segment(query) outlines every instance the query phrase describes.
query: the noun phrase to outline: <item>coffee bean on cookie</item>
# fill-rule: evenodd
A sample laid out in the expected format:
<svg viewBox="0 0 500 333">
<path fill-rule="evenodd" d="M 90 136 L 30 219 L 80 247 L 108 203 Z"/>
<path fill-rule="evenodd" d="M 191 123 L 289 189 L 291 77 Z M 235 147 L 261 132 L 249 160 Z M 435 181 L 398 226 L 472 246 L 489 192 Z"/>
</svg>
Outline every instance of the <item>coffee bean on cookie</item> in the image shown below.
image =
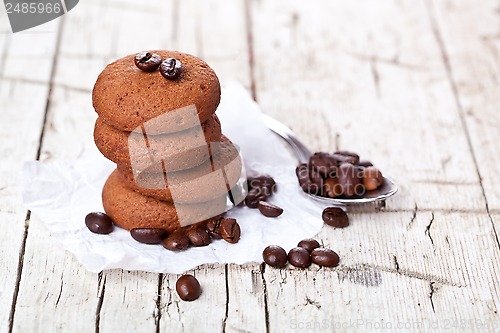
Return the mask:
<svg viewBox="0 0 500 333">
<path fill-rule="evenodd" d="M 349 224 L 349 220 L 348 216 L 345 212 L 345 211 L 338 207 L 329 207 L 325 208 L 322 214 L 322 218 L 324 222 L 325 223 L 331 226 L 338 228 L 343 228 L 348 226 Z"/>
<path fill-rule="evenodd" d="M 98 234 L 108 234 L 112 232 L 114 228 L 112 219 L 107 215 L 101 212 L 93 212 L 88 214 L 85 218 L 85 223 L 88 229 L 92 232 Z"/>
<path fill-rule="evenodd" d="M 143 71 L 147 72 L 151 72 L 156 70 L 160 65 L 162 61 L 161 57 L 157 54 L 148 52 L 141 52 L 136 55 L 134 59 L 135 63 L 136 66 Z"/>
<path fill-rule="evenodd" d="M 340 260 L 338 254 L 331 250 L 332 249 L 322 248 L 315 248 L 311 253 L 311 258 L 312 262 L 318 265 L 326 267 L 334 267 L 338 265 Z"/>
<path fill-rule="evenodd" d="M 176 285 L 176 290 L 180 298 L 184 301 L 193 301 L 199 298 L 202 292 L 201 287 L 197 279 L 191 275 L 187 274 L 182 276 L 177 280 Z"/>
<path fill-rule="evenodd" d="M 301 268 L 306 268 L 310 266 L 311 264 L 311 258 L 309 252 L 305 249 L 301 247 L 296 247 L 291 250 L 288 254 L 288 260 L 293 266 Z"/>
<path fill-rule="evenodd" d="M 319 247 L 321 247 L 320 246 L 319 242 L 314 239 L 305 239 L 301 241 L 300 241 L 297 246 L 306 249 L 310 254 L 311 252 L 311 251 Z"/>
<path fill-rule="evenodd" d="M 174 58 L 168 58 L 161 62 L 160 68 L 160 72 L 163 77 L 169 80 L 174 80 L 178 78 L 181 74 L 182 70 L 182 65 L 180 61 Z"/>
<path fill-rule="evenodd" d="M 264 201 L 259 201 L 258 206 L 258 208 L 262 215 L 266 216 L 267 217 L 276 217 L 280 216 L 283 212 L 283 209 L 278 206 L 268 203 Z"/>
<path fill-rule="evenodd" d="M 285 267 L 288 259 L 287 254 L 285 250 L 279 246 L 275 245 L 270 245 L 264 249 L 263 254 L 262 254 L 264 262 L 270 266 L 276 268 L 281 268 Z"/>
<path fill-rule="evenodd" d="M 137 241 L 141 243 L 148 244 L 158 244 L 168 235 L 167 231 L 163 229 L 153 228 L 135 228 L 130 231 L 131 236 Z"/>
<path fill-rule="evenodd" d="M 230 243 L 236 243 L 239 241 L 241 232 L 240 227 L 235 218 L 226 218 L 221 221 L 221 228 L 220 226 L 221 234 L 222 238 L 226 241 Z"/>
<path fill-rule="evenodd" d="M 369 191 L 374 190 L 381 186 L 383 182 L 383 176 L 381 172 L 376 168 L 372 166 L 371 166 L 364 169 L 362 174 L 363 176 L 363 184 L 366 190 Z"/>
<path fill-rule="evenodd" d="M 186 235 L 192 245 L 197 247 L 206 246 L 210 244 L 211 243 L 211 239 L 208 233 L 204 229 L 197 227 L 196 227 L 186 231 Z"/>
<path fill-rule="evenodd" d="M 165 248 L 172 251 L 181 251 L 186 249 L 189 248 L 190 244 L 189 238 L 185 235 L 184 231 L 180 230 L 178 230 L 167 237 L 162 243 Z"/>
</svg>

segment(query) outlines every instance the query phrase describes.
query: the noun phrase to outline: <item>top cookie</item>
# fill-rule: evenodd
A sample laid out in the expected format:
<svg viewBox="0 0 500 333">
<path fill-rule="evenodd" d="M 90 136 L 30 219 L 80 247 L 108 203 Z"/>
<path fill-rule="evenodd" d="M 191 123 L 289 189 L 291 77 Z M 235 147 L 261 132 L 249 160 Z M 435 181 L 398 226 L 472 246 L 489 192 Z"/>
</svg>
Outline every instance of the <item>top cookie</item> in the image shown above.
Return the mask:
<svg viewBox="0 0 500 333">
<path fill-rule="evenodd" d="M 99 76 L 94 86 L 92 97 L 94 109 L 106 122 L 119 130 L 141 132 L 140 126 L 146 126 L 148 134 L 163 134 L 177 132 L 193 127 L 206 120 L 214 113 L 220 101 L 220 83 L 214 71 L 202 60 L 194 56 L 175 51 L 161 51 L 148 51 L 157 54 L 163 59 L 174 58 L 182 62 L 182 71 L 179 78 L 172 80 L 165 79 L 158 70 L 151 72 L 145 72 L 136 67 L 134 60 L 135 54 L 124 57 L 106 66 Z"/>
</svg>

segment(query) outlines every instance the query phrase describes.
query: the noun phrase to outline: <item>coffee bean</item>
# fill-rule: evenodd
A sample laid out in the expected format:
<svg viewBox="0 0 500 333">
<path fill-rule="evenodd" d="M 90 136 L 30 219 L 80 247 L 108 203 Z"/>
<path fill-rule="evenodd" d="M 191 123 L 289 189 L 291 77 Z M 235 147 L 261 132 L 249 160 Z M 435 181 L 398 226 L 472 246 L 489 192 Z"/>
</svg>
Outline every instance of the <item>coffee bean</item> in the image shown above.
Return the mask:
<svg viewBox="0 0 500 333">
<path fill-rule="evenodd" d="M 359 163 L 359 155 L 353 152 L 347 151 L 336 151 L 332 156 L 337 160 L 339 164 L 342 163 L 350 163 L 355 165 Z"/>
<path fill-rule="evenodd" d="M 245 199 L 245 204 L 250 208 L 258 208 L 258 205 L 259 201 L 263 201 L 267 200 L 268 196 L 267 196 L 262 192 L 260 188 L 254 188 L 250 190 L 249 191 Z"/>
<path fill-rule="evenodd" d="M 148 244 L 159 244 L 168 234 L 166 230 L 157 228 L 135 228 L 130 231 L 131 236 L 137 241 L 141 243 Z"/>
<path fill-rule="evenodd" d="M 85 218 L 85 223 L 88 229 L 92 232 L 98 234 L 108 234 L 112 232 L 114 228 L 112 219 L 107 215 L 101 212 L 93 212 L 88 214 Z"/>
<path fill-rule="evenodd" d="M 309 168 L 307 164 L 300 164 L 300 165 L 296 167 L 296 173 L 299 183 L 300 186 L 304 192 L 318 195 L 317 194 L 321 193 L 321 192 L 318 186 L 312 182 L 309 176 Z"/>
<path fill-rule="evenodd" d="M 210 244 L 211 243 L 211 239 L 208 233 L 203 229 L 199 227 L 196 227 L 189 229 L 186 231 L 186 235 L 192 245 L 197 247 L 206 246 Z"/>
<path fill-rule="evenodd" d="M 268 203 L 264 201 L 259 201 L 258 206 L 258 208 L 262 215 L 266 216 L 267 217 L 276 217 L 280 216 L 283 212 L 283 209 L 275 205 Z"/>
<path fill-rule="evenodd" d="M 359 161 L 358 166 L 366 168 L 367 167 L 373 166 L 373 165 L 370 161 L 364 160 L 363 161 Z"/>
<path fill-rule="evenodd" d="M 267 175 L 260 175 L 262 176 L 254 177 L 248 177 L 247 182 L 249 190 L 254 189 L 260 189 L 263 194 L 267 196 L 270 196 L 277 191 L 277 185 L 275 181 L 271 176 Z"/>
<path fill-rule="evenodd" d="M 349 224 L 349 219 L 347 214 L 341 208 L 337 207 L 328 207 L 326 208 L 325 208 L 322 214 L 322 218 L 324 222 L 325 223 L 331 226 L 338 228 L 343 228 L 348 226 Z"/>
<path fill-rule="evenodd" d="M 221 221 L 221 232 L 222 238 L 226 241 L 230 243 L 236 243 L 239 241 L 241 232 L 240 227 L 235 218 L 226 218 Z"/>
<path fill-rule="evenodd" d="M 162 243 L 165 248 L 172 251 L 181 251 L 186 249 L 189 248 L 190 244 L 189 238 L 185 235 L 184 231 L 180 230 L 173 233 L 166 238 Z"/>
<path fill-rule="evenodd" d="M 309 253 L 316 248 L 320 247 L 320 244 L 314 239 L 306 239 L 301 241 L 300 241 L 297 246 L 306 249 Z"/>
<path fill-rule="evenodd" d="M 309 252 L 305 249 L 301 247 L 294 247 L 288 254 L 288 260 L 293 266 L 301 268 L 306 268 L 310 266 L 311 264 L 311 258 Z"/>
<path fill-rule="evenodd" d="M 315 248 L 311 253 L 311 258 L 312 262 L 318 265 L 325 267 L 334 267 L 338 265 L 340 260 L 338 254 L 331 250 L 332 249 L 322 248 Z"/>
<path fill-rule="evenodd" d="M 160 65 L 162 61 L 161 57 L 157 54 L 148 52 L 140 52 L 135 56 L 134 61 L 136 66 L 143 71 L 147 72 L 151 72 L 156 70 Z"/>
<path fill-rule="evenodd" d="M 342 195 L 343 192 L 342 187 L 339 183 L 338 178 L 334 177 L 336 178 L 328 178 L 324 180 L 323 191 L 324 196 L 331 197 L 329 198 L 334 198 Z"/>
<path fill-rule="evenodd" d="M 264 249 L 262 256 L 265 263 L 272 267 L 277 268 L 282 268 L 286 266 L 287 260 L 287 255 L 285 250 L 279 246 L 274 245 L 270 245 Z"/>
<path fill-rule="evenodd" d="M 359 170 L 353 165 L 349 163 L 342 163 L 338 170 L 338 182 L 342 188 L 342 193 L 347 196 L 351 196 L 360 195 L 364 194 L 364 188 L 361 183 L 359 176 Z"/>
<path fill-rule="evenodd" d="M 193 301 L 199 298 L 202 292 L 200 284 L 196 278 L 191 275 L 187 274 L 182 276 L 177 280 L 176 285 L 176 290 L 180 298 L 184 301 Z"/>
<path fill-rule="evenodd" d="M 323 191 L 323 187 L 324 181 L 323 177 L 319 174 L 319 172 L 310 168 L 309 169 L 309 176 L 312 184 L 313 184 L 318 187 L 317 195 L 322 195 Z"/>
<path fill-rule="evenodd" d="M 207 222 L 206 229 L 207 233 L 209 234 L 212 239 L 222 239 L 221 232 L 221 224 L 222 218 L 220 219 L 212 219 Z"/>
<path fill-rule="evenodd" d="M 383 182 L 383 176 L 381 172 L 376 168 L 372 166 L 364 169 L 363 174 L 363 184 L 365 188 L 367 191 L 374 190 L 381 186 Z"/>
<path fill-rule="evenodd" d="M 169 80 L 174 80 L 178 78 L 181 74 L 182 70 L 182 65 L 180 61 L 176 59 L 172 58 L 168 58 L 161 62 L 160 68 L 160 72 L 163 77 Z"/>
<path fill-rule="evenodd" d="M 327 177 L 335 174 L 337 167 L 338 163 L 336 159 L 331 155 L 327 153 L 321 152 L 317 152 L 312 155 L 309 160 L 309 164 L 311 171 L 315 171 L 323 177 Z"/>
</svg>

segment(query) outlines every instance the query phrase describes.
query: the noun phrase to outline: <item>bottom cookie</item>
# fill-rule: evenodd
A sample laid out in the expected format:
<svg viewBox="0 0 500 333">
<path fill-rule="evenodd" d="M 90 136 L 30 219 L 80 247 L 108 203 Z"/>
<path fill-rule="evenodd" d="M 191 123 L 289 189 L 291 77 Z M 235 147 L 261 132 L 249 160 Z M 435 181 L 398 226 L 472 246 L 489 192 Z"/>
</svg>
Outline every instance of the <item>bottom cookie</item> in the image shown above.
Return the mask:
<svg viewBox="0 0 500 333">
<path fill-rule="evenodd" d="M 116 225 L 125 229 L 130 230 L 136 228 L 152 228 L 163 229 L 170 233 L 192 224 L 212 218 L 221 214 L 226 210 L 226 195 L 204 202 L 193 204 L 174 204 L 156 199 L 151 197 L 142 195 L 126 186 L 119 175 L 117 169 L 110 174 L 103 188 L 102 196 L 102 200 L 105 212 L 109 215 Z"/>
</svg>

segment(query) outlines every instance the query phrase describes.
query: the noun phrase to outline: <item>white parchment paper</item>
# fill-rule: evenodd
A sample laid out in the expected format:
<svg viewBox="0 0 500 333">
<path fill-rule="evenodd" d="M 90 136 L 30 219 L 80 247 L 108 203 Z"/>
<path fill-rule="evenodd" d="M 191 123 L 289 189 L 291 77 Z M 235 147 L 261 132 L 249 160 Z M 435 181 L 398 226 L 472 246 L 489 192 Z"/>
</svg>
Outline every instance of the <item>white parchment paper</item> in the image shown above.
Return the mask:
<svg viewBox="0 0 500 333">
<path fill-rule="evenodd" d="M 88 271 L 97 272 L 107 269 L 121 268 L 127 270 L 140 270 L 152 272 L 180 273 L 204 263 L 234 263 L 241 264 L 253 261 L 262 262 L 262 249 L 271 244 L 280 245 L 288 251 L 301 240 L 316 235 L 323 225 L 321 214 L 323 206 L 308 199 L 299 188 L 295 176 L 296 159 L 287 149 L 284 143 L 263 124 L 260 110 L 245 89 L 234 82 L 223 89 L 221 103 L 217 111 L 222 124 L 223 133 L 241 148 L 248 174 L 253 170 L 272 175 L 278 184 L 278 192 L 268 200 L 284 209 L 284 213 L 278 218 L 267 218 L 261 215 L 258 210 L 245 207 L 233 208 L 227 215 L 237 219 L 241 227 L 241 240 L 236 244 L 230 244 L 222 240 L 213 241 L 209 246 L 189 249 L 183 252 L 171 252 L 158 245 L 144 245 L 133 240 L 127 231 L 116 227 L 110 235 L 99 235 L 91 233 L 85 226 L 84 219 L 89 212 L 102 210 L 101 191 L 107 177 L 116 166 L 105 158 L 96 149 L 85 153 L 78 161 L 38 162 L 26 162 L 23 170 L 24 186 L 23 197 L 26 207 L 43 221 L 55 239 L 79 261 Z"/>
</svg>

